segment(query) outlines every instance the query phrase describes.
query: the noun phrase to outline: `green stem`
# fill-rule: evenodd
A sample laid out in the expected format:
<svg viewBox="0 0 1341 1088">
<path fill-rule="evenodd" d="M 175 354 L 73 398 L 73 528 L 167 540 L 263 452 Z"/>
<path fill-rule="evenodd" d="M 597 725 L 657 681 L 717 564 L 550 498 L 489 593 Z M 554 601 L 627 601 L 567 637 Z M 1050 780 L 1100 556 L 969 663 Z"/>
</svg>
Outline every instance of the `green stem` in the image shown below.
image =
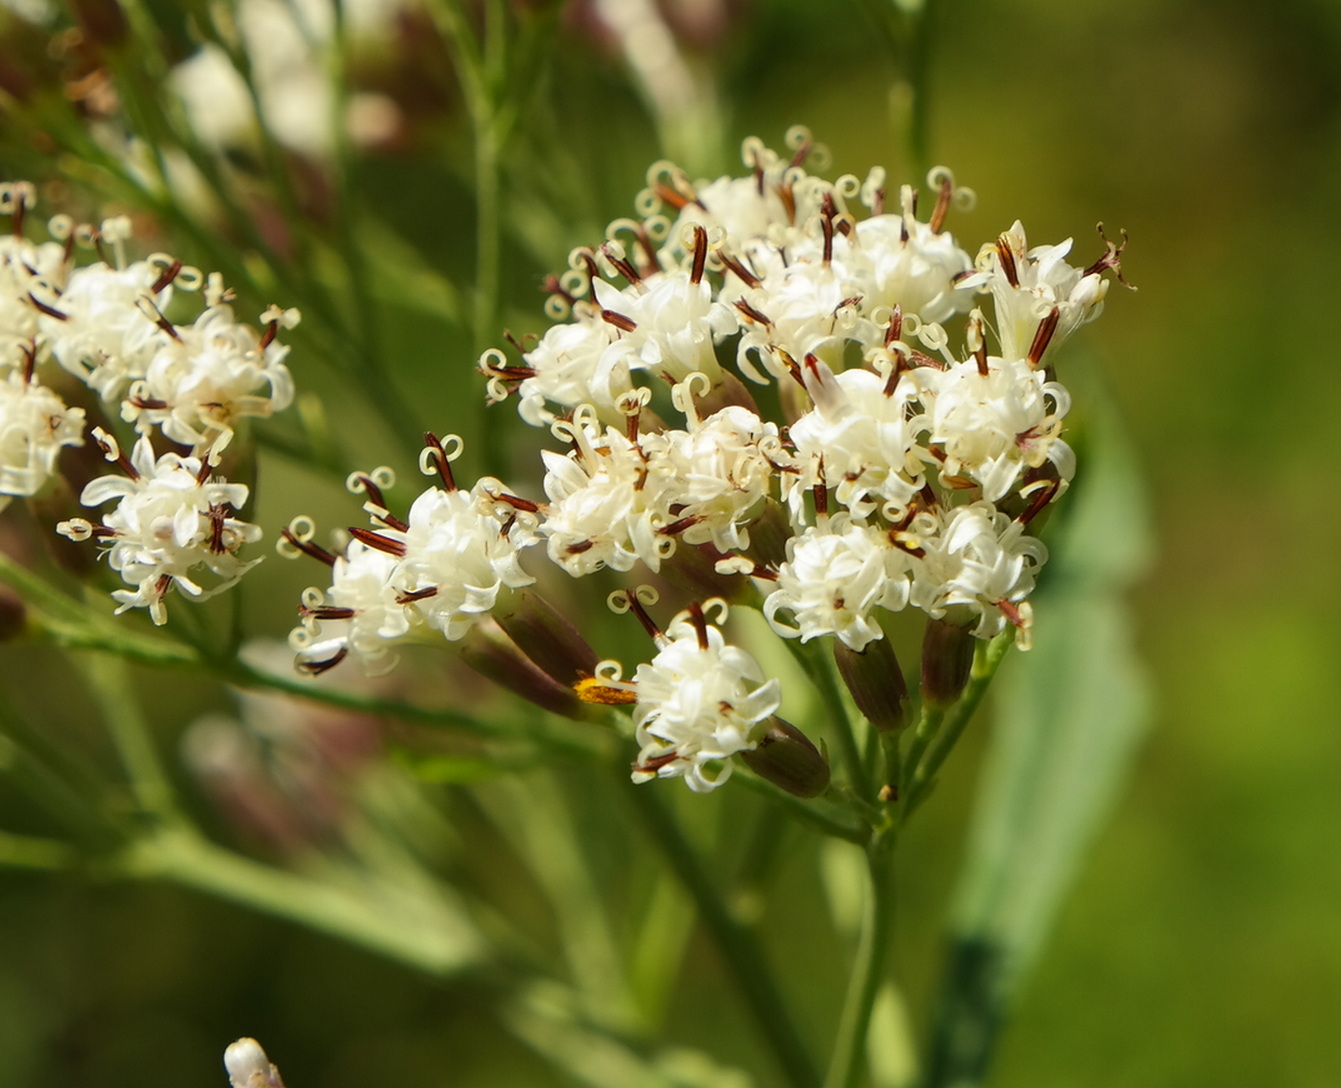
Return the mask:
<svg viewBox="0 0 1341 1088">
<path fill-rule="evenodd" d="M 903 760 L 903 779 L 900 790 L 901 797 L 910 797 L 913 782 L 923 756 L 939 732 L 946 716 L 947 708 L 941 705 L 924 702 L 907 752 Z M 905 818 L 908 811 L 905 807 Z"/>
<path fill-rule="evenodd" d="M 43 870 L 55 870 L 68 868 L 77 860 L 77 855 L 73 849 L 63 842 L 21 835 L 0 831 L 0 866 L 16 868 Z"/>
<path fill-rule="evenodd" d="M 735 777 L 742 785 L 766 797 L 782 806 L 792 816 L 827 835 L 845 840 L 858 845 L 865 845 L 869 838 L 868 830 L 863 826 L 856 825 L 842 819 L 835 813 L 819 807 L 819 803 L 806 801 L 751 773 L 739 773 Z"/>
<path fill-rule="evenodd" d="M 77 660 L 101 709 L 112 739 L 128 777 L 130 788 L 142 814 L 162 819 L 173 819 L 178 814 L 175 793 L 155 747 L 150 728 L 140 709 L 125 661 L 107 654 L 82 656 Z"/>
<path fill-rule="evenodd" d="M 907 794 L 907 813 L 911 813 L 929 794 L 935 783 L 936 774 L 955 746 L 974 714 L 1014 640 L 1014 627 L 1008 629 L 991 641 L 978 644 L 969 681 L 961 697 L 947 713 L 939 739 L 920 766 L 915 767 Z"/>
<path fill-rule="evenodd" d="M 824 1088 L 856 1088 L 866 1065 L 866 1042 L 875 1001 L 884 980 L 893 927 L 894 903 L 891 871 L 893 836 L 891 832 L 875 837 L 867 853 L 870 884 L 863 911 L 862 925 L 856 958 L 845 999 L 834 1050 Z"/>
<path fill-rule="evenodd" d="M 828 712 L 828 719 L 854 791 L 861 799 L 869 801 L 874 795 L 865 761 L 857 741 L 844 690 L 837 677 L 831 654 L 827 653 L 827 643 L 816 642 L 806 646 L 793 639 L 787 639 L 785 644 L 817 689 Z"/>
<path fill-rule="evenodd" d="M 663 853 L 674 872 L 698 906 L 699 913 L 775 1062 L 792 1088 L 812 1088 L 819 1083 L 818 1072 L 785 1004 L 753 931 L 732 915 L 702 862 L 653 786 L 625 786 L 624 792 L 646 826 L 652 841 Z"/>
<path fill-rule="evenodd" d="M 431 926 L 408 924 L 406 918 L 385 909 L 386 905 L 326 882 L 271 868 L 217 846 L 185 827 L 171 827 L 136 842 L 122 858 L 122 873 L 139 878 L 168 880 L 306 926 L 381 953 L 430 974 L 441 974 L 460 965 L 477 952 L 463 933 L 440 934 Z"/>
</svg>

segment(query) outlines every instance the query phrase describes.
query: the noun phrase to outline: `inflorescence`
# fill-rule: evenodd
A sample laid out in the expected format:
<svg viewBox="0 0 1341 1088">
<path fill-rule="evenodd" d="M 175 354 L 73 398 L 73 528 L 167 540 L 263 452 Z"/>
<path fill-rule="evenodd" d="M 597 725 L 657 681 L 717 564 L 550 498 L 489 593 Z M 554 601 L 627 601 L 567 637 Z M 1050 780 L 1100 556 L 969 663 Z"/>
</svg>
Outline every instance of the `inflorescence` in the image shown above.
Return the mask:
<svg viewBox="0 0 1341 1088">
<path fill-rule="evenodd" d="M 285 548 L 314 555 L 331 567 L 331 588 L 308 590 L 293 641 L 302 668 L 319 673 L 350 656 L 376 662 L 399 640 L 432 630 L 453 641 L 487 640 L 492 656 L 531 674 L 515 687 L 551 708 L 562 705 L 547 683 L 589 704 L 631 705 L 640 749 L 634 779 L 682 775 L 695 791 L 712 789 L 729 775 L 732 755 L 758 756 L 769 743 L 810 744 L 777 715 L 781 685 L 721 632 L 727 601 L 760 607 L 775 634 L 803 642 L 828 639 L 860 708 L 875 707 L 869 668 L 885 669 L 884 686 L 904 690 L 884 634 L 890 615 L 915 608 L 927 616 L 926 652 L 966 662 L 965 647 L 1011 628 L 1026 649 L 1034 617 L 1028 599 L 1048 554 L 1034 527 L 1072 481 L 1076 457 L 1061 435 L 1071 400 L 1052 367 L 1058 347 L 1075 329 L 1098 316 L 1125 244 L 1109 243 L 1088 267 L 1067 264 L 1072 242 L 1030 248 L 1019 222 L 972 256 L 944 229 L 948 213 L 972 200 L 945 169 L 931 172 L 932 210 L 918 218 L 919 193 L 902 185 L 889 212 L 883 170 L 829 181 L 806 171 L 813 145 L 798 129 L 788 159 L 749 139 L 742 149 L 746 175 L 696 183 L 668 162 L 652 166 L 634 218 L 615 221 L 601 244 L 573 251 L 566 275 L 549 280 L 549 331 L 479 360 L 491 403 L 514 398 L 524 421 L 548 429 L 560 447 L 543 452 L 543 499 L 526 499 L 492 478 L 458 488 L 442 440 L 428 434 L 422 468 L 442 483 L 423 493 L 401 521 L 382 502 L 385 474 L 355 474 L 372 520 L 338 556 L 312 543 L 311 523 L 299 518 L 285 533 Z M 598 662 L 577 631 L 545 606 L 518 560 L 522 550 L 542 548 L 550 561 L 574 577 L 642 568 L 696 588 L 696 599 L 661 631 L 646 611 L 646 592 L 617 593 L 614 604 L 642 618 L 657 652 L 626 681 L 617 662 Z M 937 668 L 924 661 L 924 699 L 950 700 Z M 867 710 L 881 728 L 899 715 Z M 815 792 L 813 775 L 793 792 Z"/>
</svg>

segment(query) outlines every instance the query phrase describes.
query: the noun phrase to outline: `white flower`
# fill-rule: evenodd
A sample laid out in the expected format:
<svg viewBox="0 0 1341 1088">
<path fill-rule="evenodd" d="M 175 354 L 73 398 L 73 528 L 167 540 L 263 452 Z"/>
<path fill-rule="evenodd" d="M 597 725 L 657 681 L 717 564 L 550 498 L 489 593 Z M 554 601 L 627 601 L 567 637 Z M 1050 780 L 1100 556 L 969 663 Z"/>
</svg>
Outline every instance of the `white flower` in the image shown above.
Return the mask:
<svg viewBox="0 0 1341 1088">
<path fill-rule="evenodd" d="M 266 340 L 251 326 L 235 322 L 231 306 L 220 304 L 207 307 L 191 326 L 180 329 L 159 346 L 141 380 L 135 382 L 122 408 L 122 416 L 142 433 L 157 425 L 170 440 L 191 447 L 194 454 L 215 456 L 229 443 L 237 421 L 246 417 L 266 417 L 289 406 L 295 394 L 292 379 L 284 361 L 289 349 L 268 335 Z M 297 321 L 284 315 L 286 325 Z"/>
<path fill-rule="evenodd" d="M 551 327 L 535 347 L 524 354 L 525 363 L 532 373 L 520 383 L 518 412 L 532 426 L 546 426 L 555 420 L 555 414 L 547 407 L 551 402 L 569 410 L 585 403 L 593 405 L 607 418 L 617 418 L 620 398 L 632 389 L 626 353 L 619 343 L 619 330 L 612 324 L 590 314 L 589 308 L 579 305 L 579 320 Z"/>
<path fill-rule="evenodd" d="M 917 444 L 924 417 L 912 414 L 911 405 L 919 389 L 911 374 L 904 373 L 891 389 L 889 380 L 864 369 L 847 370 L 835 375 L 823 362 L 804 365 L 801 374 L 816 406 L 792 425 L 790 433 L 802 472 L 791 477 L 788 487 L 793 518 L 799 525 L 803 519 L 805 491 L 820 481 L 819 465 L 823 463 L 823 482 L 835 484 L 835 499 L 855 517 L 866 518 L 875 506 L 905 507 L 923 483 L 921 447 Z"/>
<path fill-rule="evenodd" d="M 858 652 L 883 635 L 875 610 L 899 611 L 909 601 L 911 556 L 892 545 L 888 532 L 852 523 L 840 514 L 824 525 L 810 528 L 787 542 L 787 561 L 780 567 L 775 587 L 765 601 L 763 611 L 774 632 L 786 638 L 800 637 L 802 643 L 823 635 L 833 635 Z M 792 625 L 785 624 L 778 616 L 779 611 L 792 614 Z"/>
<path fill-rule="evenodd" d="M 994 503 L 1011 492 L 1025 467 L 1038 467 L 1049 461 L 1057 465 L 1061 480 L 1068 481 L 1074 473 L 1074 454 L 1061 438 L 1062 420 L 1069 408 L 1071 398 L 1061 383 L 1045 381 L 1045 374 L 1022 359 L 1010 361 L 994 356 L 984 356 L 982 364 L 973 357 L 942 372 L 929 369 L 928 389 L 922 397 L 930 412 L 929 444 L 944 452 L 942 476 L 967 476 L 981 485 L 983 498 Z"/>
<path fill-rule="evenodd" d="M 160 277 L 161 270 L 142 260 L 121 270 L 100 262 L 72 270 L 64 290 L 52 304 L 63 315 L 60 319 L 44 313 L 40 319 L 41 333 L 59 364 L 108 401 L 119 399 L 131 382 L 145 375 L 154 353 L 173 338 L 155 321 L 156 308 L 168 305 L 170 287 L 156 295 L 150 290 Z"/>
<path fill-rule="evenodd" d="M 757 746 L 757 726 L 773 715 L 780 705 L 780 685 L 776 679 L 766 680 L 758 662 L 744 650 L 726 643 L 720 629 L 705 622 L 701 611 L 679 613 L 659 642 L 660 650 L 650 663 L 638 665 L 635 676 L 637 699 L 633 714 L 640 750 L 633 774 L 634 782 L 682 775 L 693 792 L 705 793 L 722 784 L 731 774 L 730 756 Z M 713 763 L 721 766 L 710 775 Z"/>
<path fill-rule="evenodd" d="M 119 613 L 135 607 L 148 608 L 155 625 L 166 623 L 165 595 L 174 585 L 192 598 L 203 599 L 229 587 L 260 560 L 242 561 L 236 554 L 241 545 L 261 539 L 260 527 L 232 517 L 230 512 L 244 507 L 250 490 L 244 485 L 211 479 L 208 465 L 197 458 L 168 453 L 157 459 L 147 438 L 138 440 L 129 459 L 120 461 L 129 474 L 98 477 L 84 488 L 79 501 L 87 507 L 118 501 L 100 528 L 83 521 L 65 522 L 58 529 L 75 540 L 95 536 L 104 548 L 109 566 L 135 589 L 113 591 Z M 190 576 L 202 566 L 216 578 L 215 584 L 207 590 Z M 120 456 L 115 444 L 104 432 L 93 432 L 113 461 Z"/>
<path fill-rule="evenodd" d="M 53 242 L 36 244 L 12 235 L 2 235 L 0 239 L 0 369 L 26 366 L 28 353 L 38 332 L 40 312 L 33 300 L 49 303 L 57 294 L 65 272 L 64 248 Z"/>
<path fill-rule="evenodd" d="M 518 588 L 535 582 L 519 565 L 519 550 L 537 539 L 529 523 L 517 522 L 507 532 L 496 516 L 489 481 L 481 481 L 471 492 L 428 489 L 411 506 L 407 529 L 399 535 L 406 549 L 398 574 L 398 584 L 425 622 L 451 640 L 458 640 L 484 615 L 493 609 L 503 588 Z"/>
<path fill-rule="evenodd" d="M 44 386 L 28 381 L 23 373 L 15 371 L 0 381 L 0 510 L 4 507 L 12 496 L 35 495 L 56 470 L 56 460 L 62 447 L 83 445 L 84 412 L 83 408 L 67 408 L 59 396 Z"/>
<path fill-rule="evenodd" d="M 911 603 L 937 619 L 947 617 L 973 625 L 973 635 L 989 639 L 1000 633 L 1011 613 L 1021 613 L 1021 604 L 1034 588 L 1037 572 L 1047 560 L 1047 550 L 1041 541 L 1026 534 L 1023 525 L 999 510 L 990 502 L 982 501 L 934 513 L 919 513 L 903 537 L 908 545 L 925 553 L 915 565 Z"/>
<path fill-rule="evenodd" d="M 737 326 L 733 311 L 723 303 L 714 300 L 711 287 L 704 278 L 694 284 L 690 270 L 654 274 L 621 291 L 598 279 L 594 284 L 596 300 L 602 310 L 628 319 L 635 326 L 619 335 L 617 354 L 629 369 L 646 371 L 656 376 L 667 375 L 676 383 L 694 372 L 704 373 L 714 385 L 720 380 L 720 368 L 715 357 L 715 344 L 735 331 Z"/>
<path fill-rule="evenodd" d="M 232 1088 L 285 1088 L 278 1070 L 269 1060 L 267 1055 L 256 1040 L 249 1038 L 242 1038 L 231 1044 L 225 1049 L 224 1062 Z"/>
<path fill-rule="evenodd" d="M 900 306 L 904 315 L 917 315 L 925 322 L 940 322 L 971 307 L 974 290 L 986 277 L 975 274 L 971 256 L 958 247 L 950 233 L 936 231 L 913 216 L 911 187 L 901 187 L 902 213 L 877 215 L 856 223 L 856 250 L 865 263 L 865 304 L 868 312 L 876 308 Z"/>
<path fill-rule="evenodd" d="M 1041 355 L 1048 342 L 1059 344 L 1077 328 L 1100 316 L 1108 286 L 1100 271 L 1086 273 L 1064 263 L 1073 243 L 1070 238 L 1056 245 L 1028 249 L 1024 228 L 1018 220 L 1009 231 L 1000 236 L 995 246 L 985 246 L 979 256 L 979 265 L 994 272 L 990 281 L 1002 354 L 1009 359 Z M 1042 346 L 1035 347 L 1043 322 L 1055 320 L 1054 328 L 1045 336 Z M 1050 319 L 1051 311 L 1057 310 L 1057 318 Z M 1029 361 L 1037 365 L 1040 359 L 1033 357 Z"/>
<path fill-rule="evenodd" d="M 392 643 L 402 638 L 410 631 L 411 617 L 396 585 L 400 556 L 351 540 L 343 556 L 337 556 L 331 568 L 331 586 L 325 594 L 310 588 L 304 595 L 303 609 L 304 622 L 289 635 L 299 669 L 317 674 L 353 653 L 366 666 L 384 657 Z M 331 635 L 327 627 L 342 622 Z"/>
<path fill-rule="evenodd" d="M 711 543 L 720 551 L 735 551 L 749 547 L 748 523 L 756 516 L 769 493 L 775 471 L 774 460 L 784 459 L 777 427 L 744 407 L 728 406 L 701 422 L 691 420 L 690 429 L 669 431 L 647 437 L 642 444 L 649 453 L 650 466 L 649 479 L 664 484 L 660 504 L 667 516 L 685 526 L 677 535 L 689 545 Z"/>
<path fill-rule="evenodd" d="M 658 502 L 662 481 L 653 479 L 643 449 L 612 426 L 602 433 L 588 413 L 579 413 L 570 424 L 556 424 L 556 431 L 571 436 L 576 448 L 566 456 L 549 451 L 541 453 L 546 471 L 543 488 L 550 500 L 541 529 L 547 539 L 548 557 L 576 577 L 605 567 L 628 571 L 640 557 L 655 571 L 662 558 L 674 551 L 676 541 L 655 531 L 668 520 Z"/>
</svg>

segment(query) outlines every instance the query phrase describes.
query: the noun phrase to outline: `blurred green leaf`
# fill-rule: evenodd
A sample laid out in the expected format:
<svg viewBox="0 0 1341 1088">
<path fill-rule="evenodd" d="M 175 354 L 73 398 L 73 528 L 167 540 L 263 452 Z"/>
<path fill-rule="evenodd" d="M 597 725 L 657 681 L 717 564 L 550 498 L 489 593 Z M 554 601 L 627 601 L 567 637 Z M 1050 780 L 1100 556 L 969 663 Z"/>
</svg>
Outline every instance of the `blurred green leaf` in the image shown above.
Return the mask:
<svg viewBox="0 0 1341 1088">
<path fill-rule="evenodd" d="M 1145 672 L 1135 655 L 1124 593 L 1143 568 L 1150 548 L 1140 477 L 1111 412 L 1097 412 L 1086 438 L 1085 474 L 1076 485 L 1071 509 L 1052 545 L 1057 560 L 1043 580 L 1047 591 L 1039 595 L 1036 646 L 1003 671 L 996 693 L 996 722 L 953 911 L 952 942 L 927 1084 L 977 1085 L 985 1074 L 1002 1022 L 1041 950 L 1069 887 L 1120 791 L 1149 718 L 1150 700 Z"/>
</svg>

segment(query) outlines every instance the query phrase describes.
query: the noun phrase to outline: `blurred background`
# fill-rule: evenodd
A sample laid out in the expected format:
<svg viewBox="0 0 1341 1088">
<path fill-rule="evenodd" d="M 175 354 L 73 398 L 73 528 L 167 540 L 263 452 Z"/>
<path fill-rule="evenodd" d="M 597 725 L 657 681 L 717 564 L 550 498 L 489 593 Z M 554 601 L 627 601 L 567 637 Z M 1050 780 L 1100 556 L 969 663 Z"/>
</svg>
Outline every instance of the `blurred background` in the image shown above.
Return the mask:
<svg viewBox="0 0 1341 1088">
<path fill-rule="evenodd" d="M 1328 665 L 1340 595 L 1341 504 L 1325 496 L 1341 433 L 1333 267 L 1341 247 L 1341 9 L 1333 0 L 1019 0 L 1009 3 L 940 0 L 919 51 L 929 86 L 927 163 L 909 161 L 899 80 L 909 70 L 873 3 L 815 4 L 799 0 L 701 0 L 664 6 L 697 78 L 714 87 L 720 108 L 659 129 L 593 5 L 573 4 L 553 18 L 535 94 L 524 103 L 516 142 L 506 157 L 500 328 L 541 331 L 541 277 L 631 205 L 648 165 L 678 139 L 701 177 L 736 169 L 739 139 L 755 133 L 777 148 L 788 125 L 804 123 L 831 152 L 834 173 L 885 164 L 894 183 L 946 162 L 979 199 L 950 226 L 970 251 L 1021 218 L 1035 243 L 1076 236 L 1080 264 L 1099 252 L 1094 223 L 1131 232 L 1123 270 L 1138 292 L 1112 289 L 1103 319 L 1071 348 L 1113 397 L 1150 490 L 1157 554 L 1135 597 L 1139 646 L 1155 684 L 1155 717 L 1126 787 L 1005 1032 L 993 1086 L 1327 1086 L 1341 1082 L 1340 672 Z M 331 939 L 177 887 L 0 869 L 0 1084 L 183 1086 L 222 1083 L 218 1054 L 240 1034 L 261 1038 L 294 1087 L 567 1085 L 484 1011 L 479 980 L 435 979 Z M 464 433 L 470 450 L 511 447 L 516 464 L 537 438 L 510 417 L 484 436 L 472 407 L 483 392 L 451 285 L 468 283 L 475 263 L 469 126 L 446 51 L 427 23 L 405 14 L 348 30 L 369 40 L 355 69 L 361 125 L 355 185 L 388 226 L 387 246 L 406 283 L 386 282 L 381 339 L 416 425 Z M 99 19 L 117 21 L 115 5 L 76 2 L 84 34 L 51 48 L 43 3 L 8 3 L 0 52 L 2 176 L 59 178 L 70 166 L 12 119 L 54 79 L 97 120 Z M 975 729 L 905 844 L 897 955 L 921 1033 L 944 949 L 943 917 L 963 843 L 983 730 Z M 826 1035 L 845 969 L 814 878 L 817 863 L 798 840 L 785 839 L 768 909 L 770 950 L 786 962 L 812 965 L 791 996 Z M 197 719 L 229 710 L 223 692 L 179 676 L 142 673 L 164 752 L 185 752 L 174 773 L 218 836 L 266 852 L 318 832 L 273 821 L 247 836 L 198 770 L 212 740 Z M 32 714 L 98 749 L 62 657 L 23 645 L 0 653 L 0 676 Z M 731 1060 L 750 1045 L 720 1030 L 720 983 L 707 948 L 693 945 L 668 1034 Z M 355 509 L 336 485 L 280 458 L 267 478 L 259 521 L 277 525 L 299 509 L 338 524 Z M 292 566 L 269 560 L 247 588 L 248 628 L 283 638 L 301 584 Z M 301 115 L 283 158 L 317 219 L 324 193 Z M 392 438 L 364 430 L 358 396 L 347 381 L 329 406 L 335 439 L 358 433 L 360 453 Z M 146 5 L 178 60 L 193 55 L 183 5 Z M 353 726 L 325 751 L 323 766 L 357 767 L 373 740 Z M 291 363 L 301 389 L 325 381 L 320 343 L 299 338 Z M 592 788 L 575 768 L 557 787 L 587 792 L 594 822 L 619 811 L 612 784 Z M 479 812 L 449 797 L 442 810 L 455 841 L 486 834 Z M 0 824 L 25 831 L 22 799 L 0 784 Z M 466 872 L 491 855 L 462 849 L 455 860 Z M 257 192 L 256 221 L 275 213 Z M 745 805 L 725 790 L 713 805 Z"/>
</svg>

